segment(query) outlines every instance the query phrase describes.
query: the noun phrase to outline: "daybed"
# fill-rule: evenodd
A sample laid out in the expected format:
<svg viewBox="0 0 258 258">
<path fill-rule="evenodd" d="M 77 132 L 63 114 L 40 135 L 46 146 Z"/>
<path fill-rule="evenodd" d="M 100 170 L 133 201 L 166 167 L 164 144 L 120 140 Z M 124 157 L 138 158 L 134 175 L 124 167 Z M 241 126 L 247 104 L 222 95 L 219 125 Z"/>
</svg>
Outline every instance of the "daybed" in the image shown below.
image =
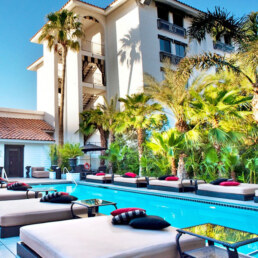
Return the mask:
<svg viewBox="0 0 258 258">
<path fill-rule="evenodd" d="M 3 238 L 15 236 L 19 236 L 19 230 L 21 226 L 39 223 L 72 219 L 72 214 L 70 209 L 72 204 L 64 204 L 56 203 L 42 202 L 38 199 L 27 199 L 25 200 L 4 201 L 0 202 L 0 237 Z M 77 205 L 79 206 L 74 207 L 77 214 L 85 213 L 85 207 Z"/>
<path fill-rule="evenodd" d="M 147 181 L 148 179 L 145 177 L 134 177 L 128 178 L 130 177 L 124 177 L 120 176 L 122 177 L 115 177 L 113 181 L 113 184 L 122 186 L 133 187 L 146 187 L 147 185 Z M 149 180 L 151 180 L 154 178 L 149 178 Z"/>
<path fill-rule="evenodd" d="M 89 218 L 83 219 L 42 224 L 22 227 L 20 234 L 21 242 L 17 244 L 17 255 L 22 258 L 29 258 L 38 257 L 47 258 L 51 257 L 60 258 L 82 258 L 117 257 L 129 258 L 133 257 L 150 258 L 179 258 L 176 246 L 176 237 L 177 233 L 176 228 L 170 227 L 163 230 L 146 230 L 134 229 L 127 225 L 120 225 L 114 226 L 111 222 L 111 216 L 101 216 L 99 217 Z M 189 250 L 205 246 L 204 240 L 187 235 L 183 235 L 180 242 L 184 250 Z"/>
<path fill-rule="evenodd" d="M 49 178 L 49 173 L 48 171 L 44 171 L 44 167 L 32 167 L 31 169 L 31 173 L 32 177 L 37 178 Z"/>
<path fill-rule="evenodd" d="M 258 203 L 258 190 L 256 190 L 255 193 L 254 202 Z"/>
<path fill-rule="evenodd" d="M 0 201 L 16 200 L 20 200 L 30 198 L 35 198 L 35 192 L 31 192 L 29 191 L 27 195 L 26 191 L 18 191 L 8 190 L 5 188 L 0 188 Z M 38 197 L 41 197 L 42 195 L 42 193 L 38 193 Z"/>
<path fill-rule="evenodd" d="M 87 175 L 85 181 L 88 182 L 101 183 L 105 184 L 106 183 L 112 183 L 113 177 L 113 175 L 111 174 L 107 174 L 102 176 L 92 175 Z M 114 175 L 114 177 L 119 177 L 119 175 Z"/>
<path fill-rule="evenodd" d="M 203 180 L 194 180 L 186 179 L 184 180 L 173 181 L 159 180 L 153 180 L 149 181 L 147 188 L 150 189 L 166 191 L 179 192 L 186 192 L 195 191 L 197 188 L 199 184 L 203 184 L 206 182 Z"/>
<path fill-rule="evenodd" d="M 197 193 L 198 195 L 214 197 L 232 199 L 245 201 L 253 199 L 255 195 L 255 191 L 258 190 L 258 184 L 251 184 L 241 183 L 240 185 L 236 186 L 225 186 L 209 184 L 203 184 L 199 186 L 198 187 Z"/>
</svg>

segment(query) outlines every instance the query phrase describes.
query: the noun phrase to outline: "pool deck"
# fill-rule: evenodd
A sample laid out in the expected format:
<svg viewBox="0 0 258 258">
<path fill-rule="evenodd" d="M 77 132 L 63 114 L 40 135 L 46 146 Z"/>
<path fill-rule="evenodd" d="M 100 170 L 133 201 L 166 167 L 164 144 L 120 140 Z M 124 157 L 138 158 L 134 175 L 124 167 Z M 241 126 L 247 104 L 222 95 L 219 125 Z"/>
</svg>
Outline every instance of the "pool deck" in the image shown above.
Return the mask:
<svg viewBox="0 0 258 258">
<path fill-rule="evenodd" d="M 138 188 L 119 186 L 111 184 L 104 184 L 90 183 L 83 181 L 79 181 L 78 184 L 82 185 L 95 186 L 107 188 L 111 189 L 120 190 L 139 193 L 151 195 L 162 196 L 166 198 L 174 198 L 188 201 L 203 202 L 216 205 L 231 206 L 229 207 L 247 209 L 258 211 L 258 204 L 253 201 L 242 201 L 211 197 L 201 196 L 197 195 L 193 193 L 179 193 L 163 191 L 155 190 L 150 190 L 146 188 Z M 0 257 L 11 258 L 18 257 L 16 253 L 16 243 L 21 239 L 18 237 L 14 237 L 10 238 L 0 239 Z M 39 178 L 10 178 L 10 181 L 21 181 L 32 185 L 36 185 L 41 184 L 41 185 L 48 184 L 68 184 L 73 182 L 61 179 L 60 180 L 43 178 L 37 179 Z"/>
</svg>

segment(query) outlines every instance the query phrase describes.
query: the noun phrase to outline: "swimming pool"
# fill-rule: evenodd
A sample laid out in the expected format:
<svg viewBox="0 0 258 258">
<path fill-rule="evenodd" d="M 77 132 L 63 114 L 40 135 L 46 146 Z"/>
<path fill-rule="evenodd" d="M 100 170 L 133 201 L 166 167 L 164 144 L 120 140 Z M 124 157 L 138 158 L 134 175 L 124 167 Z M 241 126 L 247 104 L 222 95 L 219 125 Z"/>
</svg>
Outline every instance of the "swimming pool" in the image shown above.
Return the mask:
<svg viewBox="0 0 258 258">
<path fill-rule="evenodd" d="M 194 202 L 190 200 L 182 200 L 158 196 L 143 194 L 145 193 L 138 193 L 92 186 L 80 185 L 76 186 L 71 184 L 58 184 L 54 185 L 42 185 L 43 188 L 48 187 L 52 187 L 60 191 L 68 192 L 82 200 L 83 199 L 99 198 L 117 203 L 118 208 L 129 207 L 138 207 L 146 209 L 148 215 L 158 215 L 170 222 L 172 226 L 180 228 L 209 222 L 238 229 L 247 231 L 258 234 L 258 212 L 253 210 L 249 210 L 210 204 L 199 202 Z M 254 243 L 238 249 L 241 252 L 247 254 L 258 250 L 258 243 Z M 111 205 L 106 207 L 100 207 L 100 212 L 108 215 L 114 209 Z M 34 186 L 38 188 L 42 186 Z"/>
</svg>

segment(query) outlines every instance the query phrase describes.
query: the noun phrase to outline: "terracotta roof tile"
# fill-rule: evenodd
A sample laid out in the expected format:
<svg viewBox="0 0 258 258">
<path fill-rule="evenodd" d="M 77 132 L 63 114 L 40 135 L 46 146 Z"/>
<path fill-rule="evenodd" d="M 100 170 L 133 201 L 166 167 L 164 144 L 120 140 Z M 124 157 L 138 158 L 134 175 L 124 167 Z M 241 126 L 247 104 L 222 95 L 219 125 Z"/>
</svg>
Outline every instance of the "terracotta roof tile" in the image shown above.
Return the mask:
<svg viewBox="0 0 258 258">
<path fill-rule="evenodd" d="M 49 124 L 42 120 L 36 119 L 24 119 L 16 118 L 0 117 L 0 139 L 10 139 L 23 140 L 44 141 L 54 141 L 54 139 L 46 132 L 54 132 L 54 131 L 53 127 L 49 125 Z"/>
</svg>

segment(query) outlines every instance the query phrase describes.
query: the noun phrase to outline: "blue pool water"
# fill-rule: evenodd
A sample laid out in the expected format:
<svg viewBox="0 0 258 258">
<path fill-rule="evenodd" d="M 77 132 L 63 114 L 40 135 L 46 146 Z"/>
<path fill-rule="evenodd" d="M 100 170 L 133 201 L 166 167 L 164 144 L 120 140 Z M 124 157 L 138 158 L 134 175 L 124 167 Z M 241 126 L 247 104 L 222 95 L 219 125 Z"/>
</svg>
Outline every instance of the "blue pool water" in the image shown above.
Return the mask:
<svg viewBox="0 0 258 258">
<path fill-rule="evenodd" d="M 68 192 L 82 200 L 85 199 L 97 198 L 115 202 L 117 203 L 118 208 L 131 207 L 138 207 L 146 209 L 148 215 L 159 215 L 169 222 L 175 227 L 181 228 L 208 222 L 247 231 L 258 234 L 258 212 L 256 211 L 234 208 L 217 205 L 175 199 L 143 194 L 105 188 L 81 185 L 76 186 L 71 184 L 59 184 L 55 185 L 42 185 L 43 188 L 48 187 L 53 187 L 59 191 Z M 238 251 L 246 254 L 258 250 L 258 242 L 239 248 Z M 108 215 L 115 208 L 112 206 L 108 206 L 104 207 L 100 207 L 100 212 Z"/>
</svg>

